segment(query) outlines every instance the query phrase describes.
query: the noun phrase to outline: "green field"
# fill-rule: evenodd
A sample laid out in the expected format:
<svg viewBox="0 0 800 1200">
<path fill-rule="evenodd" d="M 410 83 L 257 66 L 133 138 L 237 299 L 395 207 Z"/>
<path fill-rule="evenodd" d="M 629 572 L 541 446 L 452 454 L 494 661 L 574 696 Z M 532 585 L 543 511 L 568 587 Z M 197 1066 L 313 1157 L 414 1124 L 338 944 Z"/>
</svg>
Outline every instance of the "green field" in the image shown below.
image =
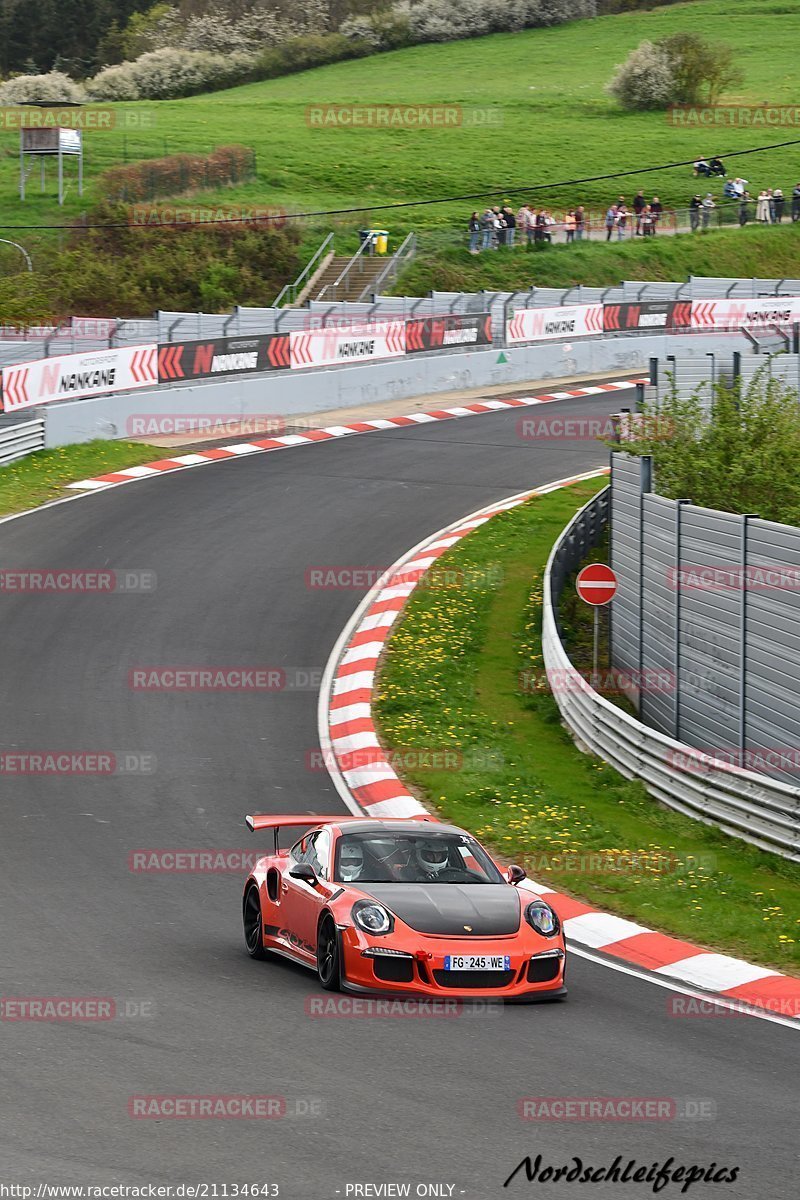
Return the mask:
<svg viewBox="0 0 800 1200">
<path fill-rule="evenodd" d="M 116 105 L 123 128 L 86 134 L 88 189 L 81 200 L 72 185 L 63 211 L 51 197 L 40 198 L 34 177 L 29 180 L 30 198 L 23 206 L 17 199 L 17 134 L 0 133 L 0 197 L 6 222 L 18 226 L 72 219 L 96 199 L 99 170 L 121 161 L 181 151 L 204 152 L 219 144 L 244 141 L 257 151 L 258 177 L 253 183 L 216 193 L 214 198 L 305 211 L 412 201 L 479 192 L 494 200 L 521 200 L 523 185 L 549 185 L 541 201 L 553 206 L 579 202 L 597 208 L 622 191 L 630 197 L 640 185 L 669 204 L 684 204 L 696 188 L 689 168 L 633 176 L 628 180 L 549 188 L 559 181 L 779 142 L 800 134 L 795 127 L 721 130 L 712 135 L 670 126 L 664 113 L 624 114 L 603 91 L 614 68 L 640 40 L 686 30 L 732 43 L 746 77 L 735 102 L 790 104 L 796 101 L 796 48 L 800 41 L 800 0 L 704 0 L 694 3 L 605 17 L 564 26 L 446 44 L 421 46 L 181 101 Z M 454 104 L 498 114 L 500 125 L 428 129 L 309 128 L 306 107 L 325 104 Z M 800 177 L 800 147 L 791 147 L 728 163 L 741 169 L 754 192 L 762 186 L 781 186 L 786 193 Z M 478 200 L 372 214 L 395 234 L 432 225 L 460 227 Z M 353 230 L 367 219 L 367 213 L 342 216 L 341 227 Z M 19 228 L 20 240 L 39 235 Z"/>
<path fill-rule="evenodd" d="M 657 804 L 639 783 L 628 781 L 601 760 L 580 752 L 562 726 L 553 696 L 519 686 L 521 670 L 541 675 L 541 576 L 551 546 L 571 516 L 605 481 L 591 480 L 537 499 L 494 518 L 439 558 L 434 581 L 415 590 L 400 622 L 394 626 L 379 674 L 376 714 L 383 744 L 417 769 L 404 772 L 405 780 L 432 810 L 468 829 L 508 861 L 523 862 L 534 879 L 649 927 L 786 971 L 800 974 L 800 867 L 749 846 Z M 425 755 L 430 766 L 452 761 L 451 769 L 425 769 Z M 615 869 L 597 868 L 598 855 Z"/>
</svg>

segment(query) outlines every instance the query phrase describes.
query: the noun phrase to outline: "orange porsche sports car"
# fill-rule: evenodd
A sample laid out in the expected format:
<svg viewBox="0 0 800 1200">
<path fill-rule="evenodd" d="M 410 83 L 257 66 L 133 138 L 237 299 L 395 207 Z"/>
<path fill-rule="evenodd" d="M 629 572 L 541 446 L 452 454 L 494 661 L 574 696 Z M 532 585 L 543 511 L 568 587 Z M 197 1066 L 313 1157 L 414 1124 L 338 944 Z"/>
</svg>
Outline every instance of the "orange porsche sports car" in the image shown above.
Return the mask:
<svg viewBox="0 0 800 1200">
<path fill-rule="evenodd" d="M 502 872 L 481 845 L 462 829 L 430 820 L 258 815 L 245 818 L 251 831 L 273 830 L 274 849 L 259 860 L 245 883 L 243 902 L 244 935 L 248 953 L 257 960 L 282 955 L 315 971 L 323 988 L 333 991 L 440 996 L 488 996 L 524 1001 L 564 997 L 565 944 L 558 916 L 528 883 L 521 866 Z M 289 828 L 306 830 L 292 848 L 280 849 L 280 831 Z"/>
</svg>

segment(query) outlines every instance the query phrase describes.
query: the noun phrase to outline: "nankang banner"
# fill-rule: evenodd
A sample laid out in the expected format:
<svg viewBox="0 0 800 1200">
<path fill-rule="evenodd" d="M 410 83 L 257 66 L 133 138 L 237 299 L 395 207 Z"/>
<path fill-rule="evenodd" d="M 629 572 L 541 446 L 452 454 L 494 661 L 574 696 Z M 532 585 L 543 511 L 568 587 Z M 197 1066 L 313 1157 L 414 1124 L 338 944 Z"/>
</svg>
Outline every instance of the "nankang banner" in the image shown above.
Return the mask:
<svg viewBox="0 0 800 1200">
<path fill-rule="evenodd" d="M 289 367 L 289 335 L 260 335 L 256 336 L 211 339 L 161 344 L 158 349 L 158 374 L 160 382 L 167 382 L 210 377 L 222 375 L 260 372 Z"/>
<path fill-rule="evenodd" d="M 484 346 L 492 343 L 492 325 L 490 313 L 477 314 L 451 314 L 443 316 L 410 319 L 406 321 L 406 353 L 414 353 L 463 346 Z"/>
<path fill-rule="evenodd" d="M 603 306 L 599 304 L 521 309 L 514 312 L 507 324 L 507 342 L 512 344 L 543 340 L 564 339 L 601 334 L 603 330 Z"/>
<path fill-rule="evenodd" d="M 3 395 L 2 406 L 4 412 L 12 412 L 58 400 L 101 395 L 151 386 L 157 383 L 157 348 L 155 344 L 52 357 L 6 368 L 2 368 Z"/>
<path fill-rule="evenodd" d="M 692 325 L 697 328 L 726 329 L 746 328 L 767 329 L 772 326 L 784 327 L 800 320 L 800 298 L 787 296 L 772 296 L 756 299 L 695 301 L 692 305 Z"/>
<path fill-rule="evenodd" d="M 609 304 L 604 305 L 604 331 L 617 331 L 643 329 L 656 330 L 687 328 L 691 325 L 692 306 L 690 302 L 660 301 L 644 301 L 637 303 Z"/>
<path fill-rule="evenodd" d="M 363 361 L 385 359 L 403 356 L 406 350 L 405 321 L 399 320 L 373 323 L 348 322 L 348 327 L 334 326 L 307 331 L 300 331 L 289 334 L 291 350 L 291 368 L 328 366 Z"/>
</svg>

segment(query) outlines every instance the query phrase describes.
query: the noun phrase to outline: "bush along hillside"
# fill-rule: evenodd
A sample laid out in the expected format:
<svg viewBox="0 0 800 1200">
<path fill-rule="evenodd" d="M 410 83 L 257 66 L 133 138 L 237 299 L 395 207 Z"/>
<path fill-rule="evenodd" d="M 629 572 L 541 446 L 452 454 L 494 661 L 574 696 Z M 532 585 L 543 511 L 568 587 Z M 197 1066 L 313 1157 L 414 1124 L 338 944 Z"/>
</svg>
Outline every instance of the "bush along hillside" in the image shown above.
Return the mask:
<svg viewBox="0 0 800 1200">
<path fill-rule="evenodd" d="M 307 0 L 301 8 L 256 2 L 231 3 L 210 12 L 193 12 L 191 3 L 177 7 L 162 3 L 132 15 L 122 30 L 117 26 L 96 39 L 93 57 L 68 58 L 39 49 L 38 60 L 52 62 L 53 69 L 39 74 L 33 56 L 20 63 L 20 50 L 6 46 L 4 62 L 25 72 L 0 84 L 0 103 L 157 99 L 188 96 L 368 54 L 423 43 L 452 41 L 495 33 L 555 25 L 597 15 L 596 0 L 512 0 L 500 6 L 489 6 L 481 0 L 462 0 L 455 6 L 448 0 L 398 0 L 392 5 L 378 4 L 364 11 L 357 1 L 351 7 L 321 0 Z M 29 0 L 17 0 L 11 15 L 26 8 Z M 88 64 L 99 59 L 102 69 L 90 74 Z M 11 4 L 13 0 L 0 0 L 0 13 Z M 61 40 L 54 29 L 55 45 Z"/>
<path fill-rule="evenodd" d="M 298 273 L 303 264 L 300 227 L 289 225 L 277 229 L 271 220 L 251 225 L 239 223 L 194 226 L 141 224 L 126 206 L 105 204 L 87 213 L 87 221 L 100 227 L 74 230 L 63 249 L 43 249 L 36 258 L 37 271 L 0 279 L 0 324 L 32 324 L 75 313 L 90 316 L 148 316 L 158 309 L 219 312 L 238 304 L 265 305 L 271 303 L 285 281 Z"/>
</svg>

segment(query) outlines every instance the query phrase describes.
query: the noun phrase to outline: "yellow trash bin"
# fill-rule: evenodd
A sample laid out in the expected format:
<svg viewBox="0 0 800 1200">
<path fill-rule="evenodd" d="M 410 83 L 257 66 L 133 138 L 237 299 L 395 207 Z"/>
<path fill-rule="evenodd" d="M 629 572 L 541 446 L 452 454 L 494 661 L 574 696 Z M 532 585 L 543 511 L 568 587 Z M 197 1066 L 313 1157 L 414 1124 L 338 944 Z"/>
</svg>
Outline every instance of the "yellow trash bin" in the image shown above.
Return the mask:
<svg viewBox="0 0 800 1200">
<path fill-rule="evenodd" d="M 384 230 L 371 230 L 375 243 L 375 249 L 377 254 L 386 254 L 388 250 L 388 231 Z"/>
</svg>

